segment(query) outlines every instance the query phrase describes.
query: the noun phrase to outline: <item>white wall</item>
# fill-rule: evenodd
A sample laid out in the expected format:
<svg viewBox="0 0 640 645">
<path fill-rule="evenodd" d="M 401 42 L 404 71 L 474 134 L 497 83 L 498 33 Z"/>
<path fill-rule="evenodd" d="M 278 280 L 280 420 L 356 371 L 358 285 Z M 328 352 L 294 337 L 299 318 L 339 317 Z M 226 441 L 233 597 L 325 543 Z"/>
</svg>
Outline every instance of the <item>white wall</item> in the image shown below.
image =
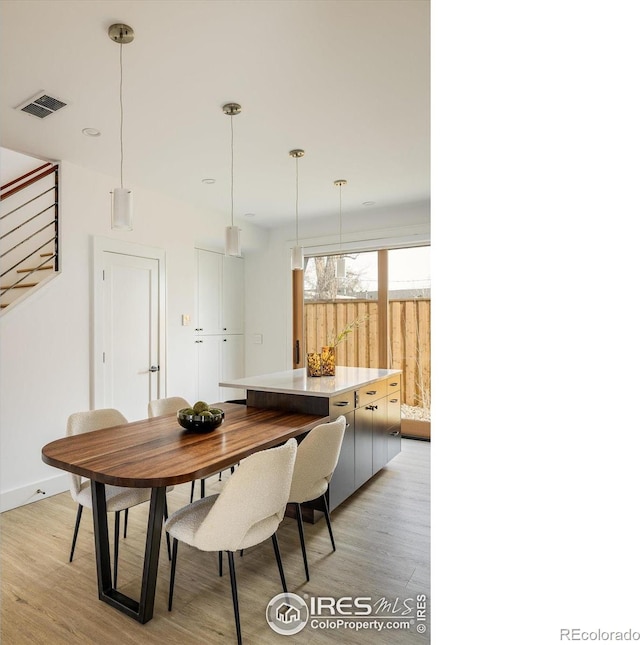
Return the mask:
<svg viewBox="0 0 640 645">
<path fill-rule="evenodd" d="M 195 349 L 192 326 L 181 327 L 181 314 L 189 313 L 194 321 L 195 287 L 194 245 L 206 246 L 214 250 L 222 249 L 226 216 L 203 211 L 160 195 L 134 187 L 135 219 L 133 232 L 111 231 L 110 226 L 110 191 L 115 184 L 113 178 L 95 173 L 63 161 L 60 174 L 60 218 L 61 274 L 14 308 L 6 311 L 0 318 L 0 511 L 42 498 L 34 492 L 41 487 L 49 496 L 67 488 L 67 475 L 42 463 L 41 446 L 64 435 L 68 414 L 90 408 L 91 390 L 91 250 L 93 235 L 120 239 L 165 249 L 167 285 L 167 348 L 165 372 L 167 393 L 193 398 L 195 391 Z M 247 247 L 263 245 L 268 235 L 251 225 L 243 225 L 243 241 Z"/>
</svg>

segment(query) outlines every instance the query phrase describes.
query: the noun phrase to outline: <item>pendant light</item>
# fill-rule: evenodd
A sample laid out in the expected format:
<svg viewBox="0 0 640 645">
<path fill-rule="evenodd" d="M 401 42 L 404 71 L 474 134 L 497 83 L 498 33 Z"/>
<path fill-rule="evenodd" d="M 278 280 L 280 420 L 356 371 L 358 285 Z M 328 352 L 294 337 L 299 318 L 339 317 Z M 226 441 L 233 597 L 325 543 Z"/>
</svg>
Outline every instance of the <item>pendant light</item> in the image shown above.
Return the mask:
<svg viewBox="0 0 640 645">
<path fill-rule="evenodd" d="M 225 232 L 225 255 L 240 257 L 241 255 L 239 239 L 239 228 L 234 225 L 234 149 L 233 126 L 233 117 L 241 112 L 241 106 L 236 103 L 228 103 L 223 106 L 223 112 L 230 117 L 231 147 L 231 226 L 227 226 Z"/>
<path fill-rule="evenodd" d="M 299 244 L 299 229 L 298 198 L 299 194 L 298 187 L 298 159 L 305 155 L 304 150 L 298 149 L 293 149 L 288 154 L 296 160 L 296 198 L 295 202 L 296 222 L 296 245 L 292 248 L 291 257 L 291 270 L 304 270 L 304 253 L 303 249 Z"/>
<path fill-rule="evenodd" d="M 342 253 L 342 186 L 348 182 L 344 179 L 334 180 L 334 185 L 339 187 L 339 193 L 340 197 L 339 204 L 339 249 L 340 253 L 337 261 L 336 272 L 336 277 L 341 279 L 346 277 L 346 260 Z"/>
<path fill-rule="evenodd" d="M 133 195 L 131 190 L 124 187 L 123 176 L 124 147 L 123 142 L 123 79 L 122 46 L 133 41 L 134 37 L 134 30 L 126 24 L 118 23 L 110 26 L 108 32 L 109 38 L 120 45 L 120 87 L 119 91 L 120 109 L 120 187 L 116 187 L 112 192 L 111 228 L 117 230 L 126 230 L 131 231 L 133 227 Z"/>
</svg>

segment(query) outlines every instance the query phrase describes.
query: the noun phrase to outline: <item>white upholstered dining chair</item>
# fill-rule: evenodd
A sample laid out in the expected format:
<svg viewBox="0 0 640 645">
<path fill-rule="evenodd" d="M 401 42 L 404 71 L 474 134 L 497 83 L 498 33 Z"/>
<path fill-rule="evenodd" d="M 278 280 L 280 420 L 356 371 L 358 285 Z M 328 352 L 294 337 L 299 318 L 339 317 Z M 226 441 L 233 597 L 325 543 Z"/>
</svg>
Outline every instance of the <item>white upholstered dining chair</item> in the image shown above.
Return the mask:
<svg viewBox="0 0 640 645">
<path fill-rule="evenodd" d="M 172 414 L 177 414 L 178 411 L 185 408 L 190 408 L 191 404 L 184 398 L 175 396 L 159 399 L 149 402 L 148 407 L 148 417 L 150 418 Z M 201 479 L 201 497 L 205 497 L 205 479 Z M 190 501 L 193 501 L 195 486 L 195 480 L 191 482 L 191 490 Z"/>
<path fill-rule="evenodd" d="M 148 418 L 171 414 L 175 414 L 182 409 L 191 407 L 190 403 L 182 397 L 168 397 L 148 402 Z M 201 498 L 205 498 L 205 478 L 200 480 Z M 195 480 L 191 482 L 190 502 L 193 502 L 195 487 Z M 231 467 L 232 474 L 235 467 Z M 218 479 L 221 480 L 221 473 Z"/>
<path fill-rule="evenodd" d="M 114 562 L 113 585 L 115 589 L 117 582 L 118 556 L 118 549 L 120 526 L 120 512 L 125 509 L 125 520 L 124 537 L 126 537 L 128 509 L 150 500 L 151 488 L 134 488 L 106 485 L 105 490 L 107 512 L 115 512 L 114 555 Z M 72 413 L 68 418 L 66 435 L 70 436 L 128 423 L 126 418 L 116 409 L 99 409 L 96 410 Z M 72 562 L 78 534 L 83 508 L 92 509 L 91 481 L 82 479 L 80 475 L 70 474 L 71 480 L 70 493 L 73 500 L 78 503 L 78 507 L 69 560 Z"/>
<path fill-rule="evenodd" d="M 176 413 L 181 409 L 188 408 L 192 406 L 187 400 L 181 397 L 169 397 L 150 401 L 148 404 L 148 417 L 150 418 Z"/>
<path fill-rule="evenodd" d="M 301 507 L 301 503 L 322 499 L 323 513 L 326 521 L 333 550 L 336 550 L 330 518 L 327 496 L 328 487 L 338 461 L 346 427 L 346 420 L 345 416 L 339 416 L 335 421 L 319 425 L 312 429 L 301 442 L 298 447 L 292 483 L 288 502 L 295 505 L 298 529 L 307 581 L 310 581 L 303 527 Z"/>
<path fill-rule="evenodd" d="M 242 643 L 234 558 L 234 552 L 259 544 L 271 537 L 283 590 L 287 592 L 286 583 L 276 535 L 277 529 L 283 519 L 290 490 L 297 447 L 296 439 L 290 439 L 284 445 L 255 453 L 240 462 L 240 467 L 230 476 L 220 494 L 206 497 L 190 504 L 172 514 L 165 523 L 165 529 L 173 539 L 173 548 L 168 609 L 172 609 L 178 545 L 181 541 L 203 551 L 227 551 L 236 629 L 237 643 Z"/>
</svg>

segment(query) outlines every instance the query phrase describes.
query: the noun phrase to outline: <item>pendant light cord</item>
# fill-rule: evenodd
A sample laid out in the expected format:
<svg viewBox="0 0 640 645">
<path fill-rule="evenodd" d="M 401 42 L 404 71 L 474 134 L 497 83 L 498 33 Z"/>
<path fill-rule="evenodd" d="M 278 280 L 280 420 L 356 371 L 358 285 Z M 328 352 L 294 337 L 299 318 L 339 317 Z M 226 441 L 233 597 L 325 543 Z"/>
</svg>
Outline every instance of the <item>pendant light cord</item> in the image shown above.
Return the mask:
<svg viewBox="0 0 640 645">
<path fill-rule="evenodd" d="M 339 186 L 339 246 L 340 254 L 342 251 L 342 183 Z"/>
<path fill-rule="evenodd" d="M 120 172 L 121 188 L 124 188 L 123 179 L 123 162 L 124 158 L 123 137 L 123 57 L 122 52 L 123 46 L 120 42 L 120 87 L 119 89 L 120 105 Z"/>
<path fill-rule="evenodd" d="M 298 157 L 296 157 L 296 201 L 295 205 L 296 211 L 296 246 L 299 246 L 298 233 L 298 203 L 299 199 L 298 176 Z"/>
<path fill-rule="evenodd" d="M 231 141 L 231 225 L 233 228 L 234 222 L 234 146 L 233 123 L 233 114 L 230 117 Z"/>
</svg>

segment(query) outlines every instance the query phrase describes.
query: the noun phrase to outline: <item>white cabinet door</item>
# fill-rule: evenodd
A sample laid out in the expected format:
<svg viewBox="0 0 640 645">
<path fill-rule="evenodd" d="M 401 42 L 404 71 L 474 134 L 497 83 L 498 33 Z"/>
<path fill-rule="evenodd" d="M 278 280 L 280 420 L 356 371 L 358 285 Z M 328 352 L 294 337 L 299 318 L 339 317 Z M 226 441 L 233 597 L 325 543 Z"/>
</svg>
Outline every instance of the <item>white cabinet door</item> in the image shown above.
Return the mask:
<svg viewBox="0 0 640 645">
<path fill-rule="evenodd" d="M 220 353 L 221 345 L 219 337 L 215 336 L 205 336 L 196 338 L 197 354 L 197 399 L 211 404 L 219 402 L 221 398 L 219 385 L 220 377 L 220 368 L 221 360 Z"/>
<path fill-rule="evenodd" d="M 222 333 L 231 334 L 243 333 L 244 329 L 244 260 L 240 258 L 228 256 L 222 256 L 222 305 L 221 309 Z"/>
<path fill-rule="evenodd" d="M 216 336 L 199 336 L 195 340 L 197 348 L 198 371 L 197 386 L 197 398 L 210 404 L 227 401 L 246 398 L 245 390 L 219 387 L 220 381 L 240 378 L 244 376 L 244 336 L 240 335 Z"/>
<path fill-rule="evenodd" d="M 196 334 L 234 334 L 243 333 L 244 327 L 244 259 L 224 256 L 217 253 L 196 248 L 197 276 L 197 319 L 195 328 Z"/>
<path fill-rule="evenodd" d="M 196 249 L 197 275 L 197 319 L 195 327 L 196 334 L 212 334 L 221 333 L 222 287 L 222 255 L 208 251 Z"/>
<path fill-rule="evenodd" d="M 242 258 L 229 257 L 210 251 L 196 248 L 197 276 L 196 336 L 195 340 L 198 350 L 197 383 L 197 398 L 210 403 L 246 398 L 246 391 L 229 388 L 220 388 L 219 384 L 221 380 L 240 378 L 244 376 L 244 338 L 242 334 L 244 327 L 244 263 Z"/>
<path fill-rule="evenodd" d="M 221 362 L 220 377 L 219 381 L 232 380 L 244 377 L 244 335 L 229 335 L 221 337 L 221 343 L 220 356 Z M 220 396 L 223 401 L 242 399 L 246 399 L 246 394 L 245 390 L 239 389 L 220 387 Z"/>
</svg>

